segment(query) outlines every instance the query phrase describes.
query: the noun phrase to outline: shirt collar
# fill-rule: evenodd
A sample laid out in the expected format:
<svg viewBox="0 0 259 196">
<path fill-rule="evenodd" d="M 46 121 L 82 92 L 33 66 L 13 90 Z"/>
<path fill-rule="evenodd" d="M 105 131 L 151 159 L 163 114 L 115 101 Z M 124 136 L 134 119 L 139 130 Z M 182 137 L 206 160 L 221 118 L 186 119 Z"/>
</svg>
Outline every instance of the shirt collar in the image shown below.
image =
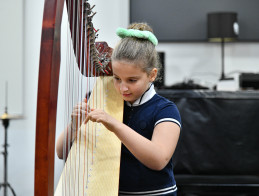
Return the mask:
<svg viewBox="0 0 259 196">
<path fill-rule="evenodd" d="M 156 93 L 155 89 L 153 84 L 151 83 L 149 88 L 143 93 L 143 95 L 139 98 L 132 104 L 131 103 L 127 101 L 126 104 L 129 106 L 138 106 L 143 104 L 150 100 Z"/>
</svg>

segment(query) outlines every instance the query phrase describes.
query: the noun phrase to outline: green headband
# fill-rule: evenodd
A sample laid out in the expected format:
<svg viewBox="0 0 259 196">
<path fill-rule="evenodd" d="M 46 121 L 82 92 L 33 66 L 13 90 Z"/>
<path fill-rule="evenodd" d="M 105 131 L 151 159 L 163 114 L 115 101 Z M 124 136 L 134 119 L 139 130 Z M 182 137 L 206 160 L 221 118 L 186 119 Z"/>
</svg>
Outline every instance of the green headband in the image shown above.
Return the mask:
<svg viewBox="0 0 259 196">
<path fill-rule="evenodd" d="M 156 46 L 158 44 L 158 40 L 157 39 L 153 33 L 149 31 L 144 31 L 133 29 L 129 29 L 119 28 L 116 30 L 116 34 L 120 37 L 122 38 L 129 37 L 135 37 L 149 40 L 151 42 Z"/>
</svg>

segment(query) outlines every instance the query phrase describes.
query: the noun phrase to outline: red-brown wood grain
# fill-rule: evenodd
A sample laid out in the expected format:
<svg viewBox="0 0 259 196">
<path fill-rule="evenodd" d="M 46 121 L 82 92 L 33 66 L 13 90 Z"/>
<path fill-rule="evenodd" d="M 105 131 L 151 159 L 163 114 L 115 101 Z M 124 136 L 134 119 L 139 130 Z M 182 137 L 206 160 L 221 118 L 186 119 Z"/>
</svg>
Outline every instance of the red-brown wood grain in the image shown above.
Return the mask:
<svg viewBox="0 0 259 196">
<path fill-rule="evenodd" d="M 42 32 L 40 55 L 39 72 L 38 89 L 37 108 L 36 127 L 35 162 L 35 170 L 34 193 L 35 196 L 54 196 L 54 165 L 55 143 L 56 112 L 59 75 L 60 63 L 60 33 L 62 13 L 63 11 L 64 0 L 45 0 L 43 19 Z"/>
</svg>

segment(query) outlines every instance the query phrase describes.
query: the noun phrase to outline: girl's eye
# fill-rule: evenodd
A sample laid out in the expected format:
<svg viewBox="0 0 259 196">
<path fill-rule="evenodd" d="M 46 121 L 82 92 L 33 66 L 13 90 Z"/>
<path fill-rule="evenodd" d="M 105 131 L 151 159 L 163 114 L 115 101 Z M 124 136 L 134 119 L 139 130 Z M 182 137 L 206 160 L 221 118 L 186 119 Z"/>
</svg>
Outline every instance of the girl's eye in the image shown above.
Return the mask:
<svg viewBox="0 0 259 196">
<path fill-rule="evenodd" d="M 133 83 L 137 81 L 136 79 L 129 79 L 129 82 Z"/>
<path fill-rule="evenodd" d="M 121 80 L 119 78 L 114 76 L 113 78 L 117 81 Z"/>
</svg>

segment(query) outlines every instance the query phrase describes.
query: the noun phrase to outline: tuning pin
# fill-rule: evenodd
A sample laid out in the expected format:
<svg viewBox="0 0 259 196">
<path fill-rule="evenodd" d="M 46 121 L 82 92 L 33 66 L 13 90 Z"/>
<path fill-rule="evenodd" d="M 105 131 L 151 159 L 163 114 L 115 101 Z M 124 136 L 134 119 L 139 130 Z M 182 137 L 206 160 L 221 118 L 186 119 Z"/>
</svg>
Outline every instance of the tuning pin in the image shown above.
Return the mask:
<svg viewBox="0 0 259 196">
<path fill-rule="evenodd" d="M 91 36 L 90 39 L 90 47 L 94 49 L 95 47 L 94 41 L 95 41 Z"/>
<path fill-rule="evenodd" d="M 88 34 L 91 42 L 92 40 L 93 42 L 94 37 L 95 37 L 94 33 L 90 27 L 89 29 L 89 34 Z"/>
<path fill-rule="evenodd" d="M 85 11 L 84 9 L 84 13 L 87 15 L 90 15 L 91 13 L 91 11 L 87 9 Z"/>
<path fill-rule="evenodd" d="M 91 16 L 87 16 L 86 19 L 88 22 L 89 23 L 93 22 L 92 21 L 92 17 Z"/>
<path fill-rule="evenodd" d="M 107 75 L 109 75 L 109 72 L 106 70 L 104 70 Z"/>
<path fill-rule="evenodd" d="M 90 7 L 90 11 L 92 11 L 92 10 L 95 6 L 94 4 L 91 9 Z"/>
<path fill-rule="evenodd" d="M 107 69 L 110 71 L 112 71 L 110 67 L 111 66 L 106 66 L 106 70 Z"/>
<path fill-rule="evenodd" d="M 89 17 L 93 18 L 97 12 L 93 12 L 93 14 Z"/>
<path fill-rule="evenodd" d="M 92 25 L 91 24 L 93 23 L 87 23 L 87 29 L 88 31 L 92 31 Z"/>
<path fill-rule="evenodd" d="M 104 69 L 101 67 L 100 68 L 101 71 L 104 75 L 106 73 Z"/>
<path fill-rule="evenodd" d="M 103 53 L 104 58 L 109 54 L 106 52 Z"/>
<path fill-rule="evenodd" d="M 86 1 L 85 3 L 84 1 L 84 7 L 87 7 L 85 8 L 90 10 L 90 5 L 87 1 L 87 0 Z"/>
</svg>

